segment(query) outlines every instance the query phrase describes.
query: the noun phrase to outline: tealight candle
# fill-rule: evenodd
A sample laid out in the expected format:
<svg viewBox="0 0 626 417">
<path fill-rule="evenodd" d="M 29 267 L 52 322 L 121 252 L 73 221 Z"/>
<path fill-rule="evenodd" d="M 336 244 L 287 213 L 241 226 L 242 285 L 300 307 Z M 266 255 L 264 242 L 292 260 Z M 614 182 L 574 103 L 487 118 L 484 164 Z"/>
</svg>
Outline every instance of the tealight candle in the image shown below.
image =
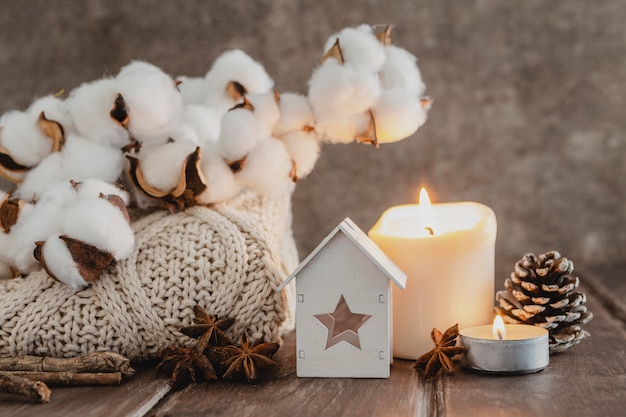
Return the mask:
<svg viewBox="0 0 626 417">
<path fill-rule="evenodd" d="M 467 202 L 431 204 L 426 190 L 422 188 L 418 204 L 396 206 L 385 211 L 377 223 L 369 232 L 370 237 L 408 276 L 406 287 L 403 291 L 393 290 L 393 355 L 398 358 L 415 359 L 432 348 L 431 332 L 433 328 L 446 329 L 458 322 L 460 328 L 478 325 L 490 321 L 493 314 L 494 280 L 494 252 L 497 226 L 494 212 L 488 207 L 479 203 Z"/>
<path fill-rule="evenodd" d="M 549 343 L 547 330 L 536 326 L 516 324 L 504 325 L 500 316 L 497 316 L 493 325 L 478 326 L 462 329 L 459 336 L 461 345 L 465 346 L 467 350 L 460 361 L 463 367 L 478 371 L 492 373 L 519 374 L 526 374 L 541 371 L 549 364 Z"/>
</svg>

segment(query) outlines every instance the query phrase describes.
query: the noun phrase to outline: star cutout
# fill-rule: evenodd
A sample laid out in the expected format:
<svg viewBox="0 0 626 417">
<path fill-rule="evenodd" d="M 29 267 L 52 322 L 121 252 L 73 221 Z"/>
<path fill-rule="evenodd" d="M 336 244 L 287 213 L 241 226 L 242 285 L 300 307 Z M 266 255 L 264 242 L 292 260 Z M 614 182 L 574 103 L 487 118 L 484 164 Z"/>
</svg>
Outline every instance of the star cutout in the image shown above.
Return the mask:
<svg viewBox="0 0 626 417">
<path fill-rule="evenodd" d="M 342 294 L 333 313 L 319 314 L 314 316 L 322 325 L 326 327 L 328 333 L 326 343 L 325 350 L 341 342 L 345 342 L 360 350 L 361 348 L 358 330 L 372 315 L 352 313 L 343 295 Z"/>
</svg>

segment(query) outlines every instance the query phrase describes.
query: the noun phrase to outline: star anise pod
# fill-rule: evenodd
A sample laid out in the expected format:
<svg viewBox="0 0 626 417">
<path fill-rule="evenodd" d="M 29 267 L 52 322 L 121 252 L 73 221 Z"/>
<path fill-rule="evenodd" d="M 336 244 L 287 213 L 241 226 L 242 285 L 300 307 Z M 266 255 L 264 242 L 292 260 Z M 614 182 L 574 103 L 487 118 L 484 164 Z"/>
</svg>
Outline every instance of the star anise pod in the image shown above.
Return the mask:
<svg viewBox="0 0 626 417">
<path fill-rule="evenodd" d="M 208 358 L 195 350 L 182 347 L 175 347 L 171 346 L 163 349 L 160 353 L 161 361 L 157 367 L 157 373 L 165 373 L 169 374 L 172 385 L 172 389 L 177 390 L 182 389 L 191 382 L 207 381 L 217 379 L 216 373 L 212 364 Z"/>
<path fill-rule="evenodd" d="M 434 327 L 431 333 L 431 337 L 435 344 L 435 348 L 419 357 L 413 367 L 417 370 L 423 373 L 426 378 L 437 375 L 443 367 L 449 373 L 453 373 L 453 366 L 451 358 L 457 354 L 463 353 L 466 348 L 462 346 L 456 346 L 456 339 L 459 333 L 458 323 L 442 333 Z"/>
<path fill-rule="evenodd" d="M 216 346 L 222 346 L 232 344 L 231 340 L 224 332 L 227 328 L 231 327 L 234 322 L 234 318 L 219 318 L 216 316 L 210 316 L 201 306 L 195 305 L 194 310 L 195 317 L 193 325 L 180 328 L 180 332 L 190 337 L 198 339 L 196 349 L 199 353 L 203 353 L 209 345 Z"/>
<path fill-rule="evenodd" d="M 210 359 L 221 364 L 226 370 L 222 377 L 226 378 L 241 377 L 245 376 L 248 382 L 256 380 L 259 373 L 277 365 L 271 358 L 281 346 L 277 343 L 265 342 L 260 341 L 256 343 L 252 343 L 245 332 L 240 339 L 239 346 L 233 345 L 218 347 L 211 347 L 208 352 Z"/>
</svg>

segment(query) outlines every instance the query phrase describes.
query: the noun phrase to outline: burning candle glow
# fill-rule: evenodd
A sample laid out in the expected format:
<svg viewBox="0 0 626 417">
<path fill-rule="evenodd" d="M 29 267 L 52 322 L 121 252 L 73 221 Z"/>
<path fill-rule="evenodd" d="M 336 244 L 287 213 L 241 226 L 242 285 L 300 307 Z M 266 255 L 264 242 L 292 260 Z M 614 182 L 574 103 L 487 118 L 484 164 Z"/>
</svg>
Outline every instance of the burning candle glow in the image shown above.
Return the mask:
<svg viewBox="0 0 626 417">
<path fill-rule="evenodd" d="M 493 334 L 496 339 L 501 340 L 505 339 L 506 337 L 506 331 L 504 323 L 501 316 L 499 314 L 494 320 L 494 322 L 492 328 Z"/>
<path fill-rule="evenodd" d="M 426 190 L 422 188 L 418 204 L 403 205 L 389 208 L 369 232 L 370 237 L 409 277 L 404 291 L 393 290 L 393 352 L 395 357 L 410 359 L 415 359 L 433 347 L 430 335 L 433 328 L 445 329 L 456 323 L 461 327 L 478 325 L 490 320 L 493 312 L 494 282 L 494 252 L 496 233 L 496 218 L 490 207 L 471 202 L 431 204 Z"/>
<path fill-rule="evenodd" d="M 534 326 L 517 324 L 513 325 L 505 325 L 501 317 L 497 316 L 492 325 L 476 326 L 460 330 L 460 343 L 468 349 L 463 356 L 461 362 L 464 367 L 478 371 L 492 373 L 523 374 L 538 372 L 546 367 L 549 362 L 549 350 L 548 331 L 542 328 Z"/>
</svg>

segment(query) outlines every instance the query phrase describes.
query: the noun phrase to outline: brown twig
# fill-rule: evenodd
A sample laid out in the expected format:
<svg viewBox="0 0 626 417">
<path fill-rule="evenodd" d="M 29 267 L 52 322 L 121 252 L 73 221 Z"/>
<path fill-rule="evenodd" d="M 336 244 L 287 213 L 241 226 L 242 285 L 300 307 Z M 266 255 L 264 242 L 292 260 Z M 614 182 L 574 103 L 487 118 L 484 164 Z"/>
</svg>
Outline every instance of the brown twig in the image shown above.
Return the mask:
<svg viewBox="0 0 626 417">
<path fill-rule="evenodd" d="M 0 371 L 0 376 L 14 376 L 27 379 L 32 381 L 35 380 L 55 385 L 119 385 L 122 380 L 122 375 L 120 372 L 90 373 L 86 372 L 52 371 Z"/>
<path fill-rule="evenodd" d="M 49 402 L 50 396 L 50 390 L 44 382 L 40 381 L 35 381 L 14 375 L 2 373 L 4 374 L 0 374 L 0 391 L 3 392 L 10 393 L 22 396 L 44 403 Z"/>
<path fill-rule="evenodd" d="M 134 370 L 130 365 L 130 360 L 124 356 L 111 352 L 96 352 L 91 354 L 70 358 L 59 358 L 28 356 L 24 356 L 0 358 L 0 371 L 25 371 L 46 372 L 99 373 L 118 372 L 125 376 L 129 376 L 133 374 Z"/>
</svg>

